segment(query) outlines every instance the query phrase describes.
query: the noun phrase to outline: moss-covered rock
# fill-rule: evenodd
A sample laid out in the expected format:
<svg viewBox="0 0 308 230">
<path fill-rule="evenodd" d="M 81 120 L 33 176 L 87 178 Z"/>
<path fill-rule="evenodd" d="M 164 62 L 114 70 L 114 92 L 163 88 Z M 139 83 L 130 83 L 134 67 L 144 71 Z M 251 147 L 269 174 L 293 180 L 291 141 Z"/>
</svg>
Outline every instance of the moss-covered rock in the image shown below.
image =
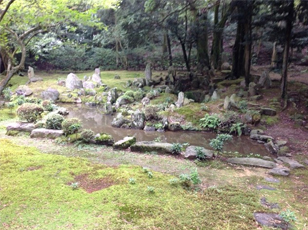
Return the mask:
<svg viewBox="0 0 308 230">
<path fill-rule="evenodd" d="M 113 148 L 116 149 L 126 149 L 136 143 L 136 138 L 134 137 L 126 137 L 122 140 L 120 140 L 115 143 L 114 142 Z"/>
<path fill-rule="evenodd" d="M 96 144 L 106 145 L 108 146 L 112 146 L 114 144 L 114 140 L 112 136 L 110 134 L 104 133 L 100 133 L 95 136 L 95 140 Z"/>
</svg>

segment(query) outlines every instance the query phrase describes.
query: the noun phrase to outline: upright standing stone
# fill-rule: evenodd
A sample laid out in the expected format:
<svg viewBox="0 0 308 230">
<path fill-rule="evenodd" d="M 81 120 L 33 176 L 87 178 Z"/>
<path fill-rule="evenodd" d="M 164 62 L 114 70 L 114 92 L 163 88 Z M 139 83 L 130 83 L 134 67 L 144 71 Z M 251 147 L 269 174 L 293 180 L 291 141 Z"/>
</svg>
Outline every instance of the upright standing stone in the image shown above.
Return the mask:
<svg viewBox="0 0 308 230">
<path fill-rule="evenodd" d="M 149 85 L 152 80 L 152 74 L 151 67 L 151 63 L 149 63 L 151 62 L 147 63 L 146 67 L 145 72 L 146 85 L 149 86 Z"/>
<path fill-rule="evenodd" d="M 33 79 L 35 75 L 34 74 L 34 69 L 33 68 L 29 66 L 28 69 L 28 77 L 31 82 L 32 77 Z"/>
<path fill-rule="evenodd" d="M 250 81 L 249 86 L 248 92 L 249 96 L 253 96 L 257 95 L 256 86 L 257 85 L 253 82 L 251 82 Z"/>
<path fill-rule="evenodd" d="M 99 84 L 102 84 L 100 73 L 100 68 L 96 68 L 95 71 L 95 72 L 92 76 L 92 81 L 93 81 Z"/>
<path fill-rule="evenodd" d="M 183 106 L 185 97 L 183 92 L 179 92 L 178 97 L 178 99 L 176 103 L 175 103 L 178 108 L 179 108 Z"/>
<path fill-rule="evenodd" d="M 229 110 L 231 106 L 230 102 L 230 98 L 227 96 L 226 95 L 224 102 L 224 110 Z"/>
<path fill-rule="evenodd" d="M 219 99 L 219 96 L 216 90 L 215 89 L 211 97 L 211 100 L 214 101 Z"/>
<path fill-rule="evenodd" d="M 265 88 L 267 89 L 271 87 L 272 86 L 272 82 L 269 76 L 269 72 L 268 71 L 264 71 L 261 76 L 258 82 L 258 84 L 261 88 Z"/>
</svg>

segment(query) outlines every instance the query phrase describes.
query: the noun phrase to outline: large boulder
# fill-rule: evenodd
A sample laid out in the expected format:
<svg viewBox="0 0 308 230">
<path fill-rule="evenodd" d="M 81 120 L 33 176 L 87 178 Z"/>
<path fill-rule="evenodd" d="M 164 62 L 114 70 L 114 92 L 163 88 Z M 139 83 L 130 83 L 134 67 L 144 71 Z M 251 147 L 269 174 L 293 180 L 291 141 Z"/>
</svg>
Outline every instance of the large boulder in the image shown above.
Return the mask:
<svg viewBox="0 0 308 230">
<path fill-rule="evenodd" d="M 146 153 L 144 152 L 157 152 L 163 154 L 172 154 L 172 144 L 168 143 L 164 143 L 151 141 L 143 141 L 139 142 L 136 142 L 133 146 L 132 144 L 131 149 L 133 151 Z"/>
<path fill-rule="evenodd" d="M 95 83 L 92 81 L 84 81 L 83 84 L 83 88 L 88 89 L 94 89 L 97 85 L 97 83 Z"/>
<path fill-rule="evenodd" d="M 118 95 L 117 88 L 113 88 L 109 90 L 107 98 L 107 102 L 110 102 L 111 104 L 115 103 L 119 96 Z"/>
<path fill-rule="evenodd" d="M 110 146 L 113 146 L 114 142 L 114 141 L 113 137 L 109 134 L 103 133 L 99 133 L 95 135 L 95 143 L 98 144 Z"/>
<path fill-rule="evenodd" d="M 115 143 L 114 142 L 113 148 L 116 149 L 126 149 L 130 147 L 134 144 L 136 143 L 136 138 L 134 137 L 125 137 L 124 139 L 120 140 Z"/>
<path fill-rule="evenodd" d="M 121 96 L 116 100 L 115 107 L 118 108 L 123 105 L 129 104 L 135 101 L 134 100 L 132 97 L 131 97 L 124 95 Z"/>
<path fill-rule="evenodd" d="M 257 158 L 230 158 L 226 160 L 228 161 L 226 162 L 233 164 L 238 164 L 248 166 L 252 166 L 265 168 L 269 168 L 271 169 L 276 167 L 276 164 L 274 162 L 261 159 Z"/>
<path fill-rule="evenodd" d="M 130 123 L 130 121 L 126 119 L 121 115 L 123 114 L 118 114 L 113 120 L 111 124 L 114 128 L 115 127 L 120 128 L 122 125 Z"/>
<path fill-rule="evenodd" d="M 83 87 L 82 79 L 81 81 L 75 74 L 71 73 L 69 74 L 68 75 L 66 81 L 66 85 L 65 83 L 66 88 L 71 89 L 69 90 L 79 89 Z"/>
<path fill-rule="evenodd" d="M 24 85 L 20 85 L 16 90 L 17 91 L 15 91 L 17 95 L 20 95 L 29 96 L 33 94 L 33 92 L 28 86 Z"/>
<path fill-rule="evenodd" d="M 270 170 L 269 171 L 268 173 L 272 175 L 281 176 L 289 176 L 290 174 L 290 169 L 283 167 L 277 167 L 275 168 L 274 168 Z"/>
<path fill-rule="evenodd" d="M 204 158 L 209 159 L 213 157 L 213 151 L 211 150 L 205 149 L 204 147 L 194 146 L 190 146 L 188 147 L 187 147 L 185 152 L 181 155 L 185 156 L 183 157 L 189 159 L 195 159 L 199 157 L 197 157 L 198 155 L 198 151 L 202 151 Z"/>
<path fill-rule="evenodd" d="M 55 139 L 63 135 L 63 130 L 46 129 L 44 128 L 40 128 L 32 130 L 30 137 L 33 138 L 42 138 Z"/>
<path fill-rule="evenodd" d="M 20 122 L 10 123 L 7 127 L 6 126 L 7 132 L 12 131 L 29 132 L 30 132 L 35 129 L 35 125 L 32 123 Z"/>
<path fill-rule="evenodd" d="M 54 102 L 59 99 L 59 95 L 60 95 L 59 91 L 56 89 L 48 88 L 50 89 L 46 89 L 48 90 L 42 92 L 41 95 L 41 96 L 43 100 L 47 100 L 54 101 Z"/>
<path fill-rule="evenodd" d="M 131 118 L 132 124 L 131 122 L 132 128 L 140 129 L 143 129 L 144 127 L 145 119 L 145 115 L 141 111 L 137 110 L 132 114 L 131 113 Z"/>
</svg>

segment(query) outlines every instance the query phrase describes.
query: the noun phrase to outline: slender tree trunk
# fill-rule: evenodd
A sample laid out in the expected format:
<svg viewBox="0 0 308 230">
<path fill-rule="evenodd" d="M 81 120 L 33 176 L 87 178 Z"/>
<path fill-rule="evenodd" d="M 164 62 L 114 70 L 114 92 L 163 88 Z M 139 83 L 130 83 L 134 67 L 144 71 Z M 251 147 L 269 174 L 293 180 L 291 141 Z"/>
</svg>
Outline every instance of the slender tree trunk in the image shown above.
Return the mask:
<svg viewBox="0 0 308 230">
<path fill-rule="evenodd" d="M 173 64 L 173 60 L 171 46 L 171 42 L 169 34 L 167 32 L 167 42 L 168 52 L 169 66 L 172 66 Z"/>
<path fill-rule="evenodd" d="M 294 9 L 294 0 L 289 0 L 288 14 L 286 20 L 286 28 L 285 39 L 283 57 L 282 71 L 281 88 L 281 98 L 285 100 L 287 99 L 287 78 L 288 66 L 289 52 L 291 36 L 293 19 Z"/>
<path fill-rule="evenodd" d="M 197 42 L 196 40 L 197 46 L 197 50 L 198 66 L 200 70 L 202 70 L 204 66 L 210 68 L 209 58 L 208 51 L 208 35 L 207 16 L 207 12 L 205 12 L 200 15 L 197 15 L 196 24 L 198 29 L 197 34 Z"/>
<path fill-rule="evenodd" d="M 252 1 L 250 2 L 246 2 L 247 6 L 246 10 L 246 15 L 247 15 L 245 23 L 245 56 L 244 54 L 245 59 L 245 63 L 244 67 L 245 73 L 245 83 L 247 87 L 248 87 L 250 80 L 250 75 L 251 59 L 251 55 L 252 37 L 252 31 L 251 27 L 253 6 L 254 2 Z"/>
<path fill-rule="evenodd" d="M 235 43 L 233 47 L 233 54 L 232 73 L 232 78 L 236 79 L 243 75 L 244 73 L 243 69 L 244 63 L 244 56 L 243 58 L 244 53 L 243 44 L 244 32 L 244 28 L 243 23 L 239 20 L 238 19 L 237 31 Z"/>
<path fill-rule="evenodd" d="M 185 43 L 179 38 L 182 50 L 183 56 L 187 71 L 190 72 L 190 61 L 187 54 L 186 49 Z"/>
</svg>

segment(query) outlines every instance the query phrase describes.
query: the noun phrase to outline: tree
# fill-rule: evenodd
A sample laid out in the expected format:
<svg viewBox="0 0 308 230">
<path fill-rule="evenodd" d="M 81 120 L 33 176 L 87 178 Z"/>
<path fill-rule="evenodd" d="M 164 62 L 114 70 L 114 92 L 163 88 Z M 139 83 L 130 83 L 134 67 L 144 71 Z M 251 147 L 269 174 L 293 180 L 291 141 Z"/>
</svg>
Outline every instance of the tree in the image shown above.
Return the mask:
<svg viewBox="0 0 308 230">
<path fill-rule="evenodd" d="M 109 6 L 113 1 L 106 1 L 102 2 L 97 0 L 88 1 L 78 0 L 73 1 L 69 0 L 60 1 L 54 0 L 38 0 L 34 1 L 30 0 L 19 0 L 9 6 L 4 16 L 3 15 L 0 27 L 1 38 L 7 38 L 5 39 L 1 39 L 1 54 L 5 54 L 7 58 L 7 72 L 5 78 L 0 83 L 0 91 L 1 93 L 7 83 L 15 73 L 25 68 L 26 48 L 31 39 L 40 34 L 62 25 L 68 24 L 70 22 L 79 23 L 84 25 L 99 26 L 103 25 L 96 19 L 95 14 L 97 11 L 97 7 L 104 7 Z M 3 43 L 3 41 L 11 41 L 8 43 Z M 76 29 L 72 27 L 71 29 Z"/>
</svg>

